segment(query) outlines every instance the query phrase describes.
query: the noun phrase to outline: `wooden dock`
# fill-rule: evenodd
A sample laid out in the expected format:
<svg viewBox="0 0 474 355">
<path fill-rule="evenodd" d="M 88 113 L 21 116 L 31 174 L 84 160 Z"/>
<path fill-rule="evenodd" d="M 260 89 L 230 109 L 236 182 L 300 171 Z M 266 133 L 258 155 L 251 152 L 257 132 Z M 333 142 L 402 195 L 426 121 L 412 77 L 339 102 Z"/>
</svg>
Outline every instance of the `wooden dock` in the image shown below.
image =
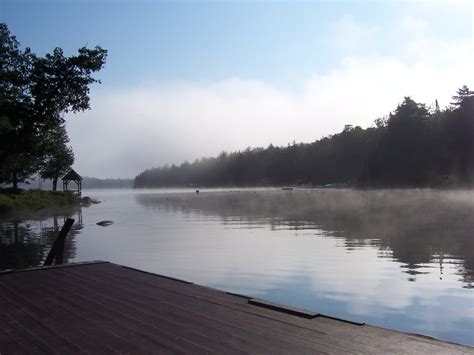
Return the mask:
<svg viewBox="0 0 474 355">
<path fill-rule="evenodd" d="M 474 353 L 474 348 L 467 347 L 422 336 L 342 321 L 314 313 L 227 293 L 222 291 L 105 262 L 92 262 L 4 272 L 0 273 L 0 354 L 27 353 L 113 353 L 258 353 L 262 354 L 347 353 L 379 354 L 392 353 L 414 354 L 427 353 Z"/>
</svg>

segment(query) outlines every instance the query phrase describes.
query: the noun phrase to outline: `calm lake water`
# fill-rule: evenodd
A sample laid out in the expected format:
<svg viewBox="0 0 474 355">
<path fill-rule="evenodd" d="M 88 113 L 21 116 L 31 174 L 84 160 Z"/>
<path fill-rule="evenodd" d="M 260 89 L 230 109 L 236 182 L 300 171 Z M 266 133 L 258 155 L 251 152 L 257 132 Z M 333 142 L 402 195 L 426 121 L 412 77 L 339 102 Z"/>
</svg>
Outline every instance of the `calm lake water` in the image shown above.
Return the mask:
<svg viewBox="0 0 474 355">
<path fill-rule="evenodd" d="M 43 211 L 39 214 L 12 217 L 0 223 L 0 269 L 41 264 L 66 217 L 76 218 L 76 222 L 68 238 L 66 253 L 68 261 L 105 260 L 233 292 L 312 310 L 329 315 L 399 330 L 424 334 L 474 346 L 474 191 L 441 191 L 421 190 L 369 191 L 320 189 L 283 191 L 279 189 L 203 190 L 198 194 L 191 190 L 87 190 L 82 195 L 98 198 L 103 203 L 67 211 Z M 115 224 L 104 228 L 95 224 L 102 220 L 112 220 Z"/>
</svg>

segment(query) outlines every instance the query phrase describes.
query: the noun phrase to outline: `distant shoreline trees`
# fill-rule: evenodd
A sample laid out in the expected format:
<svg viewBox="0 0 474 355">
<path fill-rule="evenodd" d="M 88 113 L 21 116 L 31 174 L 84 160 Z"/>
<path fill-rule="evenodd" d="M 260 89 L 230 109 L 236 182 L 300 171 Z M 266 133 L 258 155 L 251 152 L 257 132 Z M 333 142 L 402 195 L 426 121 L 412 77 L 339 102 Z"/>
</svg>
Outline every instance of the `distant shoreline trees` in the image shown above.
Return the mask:
<svg viewBox="0 0 474 355">
<path fill-rule="evenodd" d="M 133 188 L 133 179 L 123 178 L 124 179 L 117 178 L 119 179 L 109 178 L 97 178 L 84 176 L 83 178 L 82 185 L 84 189 L 93 189 L 97 188 L 104 189 L 111 188 L 115 189 L 120 188 Z"/>
<path fill-rule="evenodd" d="M 93 49 L 80 48 L 77 55 L 66 57 L 60 47 L 40 58 L 28 48 L 21 50 L 19 42 L 10 33 L 6 24 L 0 22 L 0 183 L 12 183 L 14 188 L 37 172 L 42 176 L 53 179 L 55 190 L 58 177 L 70 168 L 74 160 L 72 148 L 66 145 L 69 141 L 64 125 L 63 115 L 68 112 L 78 112 L 89 109 L 89 85 L 100 81 L 93 78 L 92 74 L 100 70 L 105 64 L 107 51 L 98 46 Z"/>
<path fill-rule="evenodd" d="M 214 158 L 203 158 L 192 163 L 185 162 L 180 165 L 165 166 L 146 170 L 135 176 L 134 188 L 201 186 L 229 186 L 312 185 L 341 184 L 355 186 L 410 187 L 433 186 L 474 185 L 474 93 L 464 85 L 453 98 L 454 102 L 444 110 L 440 110 L 437 104 L 433 110 L 406 96 L 395 110 L 386 117 L 375 121 L 375 126 L 364 129 L 347 125 L 341 133 L 322 138 L 312 143 L 291 144 L 286 147 L 248 148 L 246 150 L 229 153 L 225 152 Z"/>
</svg>

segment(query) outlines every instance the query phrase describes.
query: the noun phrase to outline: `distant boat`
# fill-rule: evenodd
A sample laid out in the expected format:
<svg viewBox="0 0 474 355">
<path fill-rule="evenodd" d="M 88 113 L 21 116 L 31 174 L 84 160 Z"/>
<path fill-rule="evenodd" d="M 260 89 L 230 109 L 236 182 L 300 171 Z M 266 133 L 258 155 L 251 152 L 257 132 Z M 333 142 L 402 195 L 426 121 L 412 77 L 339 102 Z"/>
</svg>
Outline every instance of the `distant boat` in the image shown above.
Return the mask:
<svg viewBox="0 0 474 355">
<path fill-rule="evenodd" d="M 281 189 L 286 191 L 290 191 L 294 190 L 294 187 L 282 187 Z"/>
</svg>

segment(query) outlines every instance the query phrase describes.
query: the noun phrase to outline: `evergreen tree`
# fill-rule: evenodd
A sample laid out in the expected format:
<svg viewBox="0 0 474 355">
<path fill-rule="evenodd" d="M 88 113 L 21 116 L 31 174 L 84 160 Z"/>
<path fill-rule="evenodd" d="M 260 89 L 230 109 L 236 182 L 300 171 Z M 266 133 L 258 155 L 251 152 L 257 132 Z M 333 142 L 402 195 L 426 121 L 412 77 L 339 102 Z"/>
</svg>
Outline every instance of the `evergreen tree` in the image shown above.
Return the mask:
<svg viewBox="0 0 474 355">
<path fill-rule="evenodd" d="M 452 107 L 441 110 L 436 103 L 434 112 L 430 112 L 424 104 L 418 103 L 408 97 L 391 113 L 387 117 L 376 119 L 374 127 L 364 128 L 347 124 L 341 132 L 318 140 L 308 144 L 289 144 L 285 147 L 269 146 L 265 149 L 259 148 L 220 154 L 218 158 L 208 158 L 177 166 L 148 169 L 135 177 L 135 187 L 185 186 L 189 184 L 208 186 L 233 186 L 301 184 L 324 185 L 344 184 L 371 186 L 436 186 L 450 182 L 474 183 L 474 94 L 465 86 L 456 93 Z"/>
</svg>

